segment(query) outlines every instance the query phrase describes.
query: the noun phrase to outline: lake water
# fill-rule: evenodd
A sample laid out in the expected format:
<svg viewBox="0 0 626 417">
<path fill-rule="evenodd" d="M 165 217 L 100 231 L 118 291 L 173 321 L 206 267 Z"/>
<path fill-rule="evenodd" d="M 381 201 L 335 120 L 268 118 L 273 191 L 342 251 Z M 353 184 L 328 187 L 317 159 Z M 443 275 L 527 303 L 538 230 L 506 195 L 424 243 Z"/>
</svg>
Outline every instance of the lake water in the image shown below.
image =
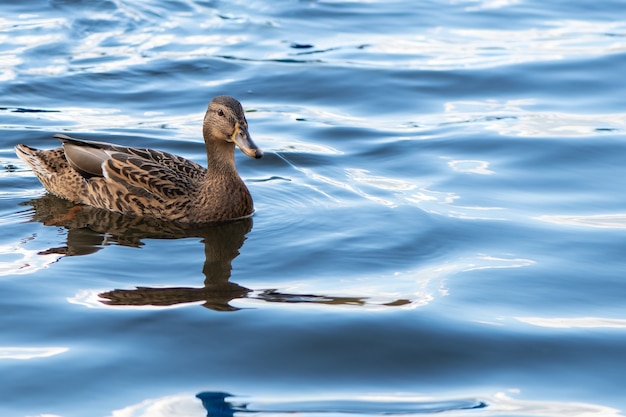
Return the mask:
<svg viewBox="0 0 626 417">
<path fill-rule="evenodd" d="M 186 0 L 27 0 L 0 5 L 0 413 L 1 417 L 219 417 L 257 415 L 349 416 L 391 414 L 461 416 L 626 416 L 626 41 L 626 1 L 450 0 L 446 1 Z M 17 143 L 46 148 L 56 147 L 55 133 L 165 150 L 205 163 L 200 123 L 209 100 L 223 93 L 239 98 L 246 110 L 251 136 L 266 154 L 258 161 L 237 153 L 237 165 L 255 200 L 254 218 L 187 234 L 150 228 L 129 219 L 89 210 L 70 220 L 68 203 L 48 196 L 31 171 L 12 152 Z"/>
</svg>

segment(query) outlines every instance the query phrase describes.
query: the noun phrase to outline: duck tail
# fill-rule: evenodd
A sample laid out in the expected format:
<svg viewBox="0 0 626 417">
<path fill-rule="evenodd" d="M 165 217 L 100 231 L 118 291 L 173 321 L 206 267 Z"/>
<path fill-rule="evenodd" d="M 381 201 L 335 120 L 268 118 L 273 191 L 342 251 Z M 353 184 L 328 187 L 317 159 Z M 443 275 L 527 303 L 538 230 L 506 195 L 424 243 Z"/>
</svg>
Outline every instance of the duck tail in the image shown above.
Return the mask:
<svg viewBox="0 0 626 417">
<path fill-rule="evenodd" d="M 41 150 L 22 144 L 18 144 L 15 148 L 16 155 L 31 168 L 37 177 L 50 192 L 48 185 L 53 174 L 57 174 L 63 172 L 63 168 L 68 166 L 61 148 L 49 150 Z"/>
<path fill-rule="evenodd" d="M 17 144 L 14 149 L 17 156 L 34 170 L 36 170 L 36 167 L 40 165 L 40 158 L 38 157 L 39 149 L 33 148 L 23 144 Z"/>
</svg>

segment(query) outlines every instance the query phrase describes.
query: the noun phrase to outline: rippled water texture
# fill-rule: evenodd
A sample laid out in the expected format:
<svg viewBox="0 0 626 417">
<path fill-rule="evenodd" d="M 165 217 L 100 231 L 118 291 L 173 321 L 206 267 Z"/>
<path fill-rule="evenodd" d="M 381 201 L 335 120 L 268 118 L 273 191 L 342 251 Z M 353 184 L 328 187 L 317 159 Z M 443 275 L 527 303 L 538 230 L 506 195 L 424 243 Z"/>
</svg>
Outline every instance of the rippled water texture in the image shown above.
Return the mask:
<svg viewBox="0 0 626 417">
<path fill-rule="evenodd" d="M 0 416 L 123 417 L 326 415 L 565 416 L 626 416 L 625 330 L 626 168 L 626 2 L 502 0 L 396 1 L 203 1 L 178 0 L 24 1 L 0 4 L 0 327 Z M 12 152 L 18 142 L 45 149 L 57 146 L 54 133 L 169 151 L 205 164 L 200 123 L 209 100 L 224 93 L 242 101 L 253 139 L 266 153 L 259 161 L 237 154 L 237 165 L 253 196 L 257 212 L 252 219 L 187 232 L 85 208 L 78 211 L 69 203 L 46 195 L 33 173 Z"/>
</svg>

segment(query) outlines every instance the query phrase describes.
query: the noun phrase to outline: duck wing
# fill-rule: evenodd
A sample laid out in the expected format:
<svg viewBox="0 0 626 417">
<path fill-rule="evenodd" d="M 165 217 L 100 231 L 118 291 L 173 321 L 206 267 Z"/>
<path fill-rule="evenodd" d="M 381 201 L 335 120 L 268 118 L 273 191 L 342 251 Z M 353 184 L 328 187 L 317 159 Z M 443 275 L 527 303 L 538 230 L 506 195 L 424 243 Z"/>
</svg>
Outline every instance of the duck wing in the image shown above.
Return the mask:
<svg viewBox="0 0 626 417">
<path fill-rule="evenodd" d="M 165 166 L 143 158 L 119 152 L 113 152 L 102 166 L 104 177 L 109 181 L 127 184 L 142 188 L 151 193 L 167 199 L 178 198 L 183 196 L 192 194 L 196 188 L 196 183 L 193 179 L 183 175 Z"/>
<path fill-rule="evenodd" d="M 138 187 L 154 195 L 169 199 L 193 194 L 197 180 L 203 177 L 206 170 L 200 165 L 179 156 L 156 150 L 124 147 L 102 142 L 88 141 L 74 138 L 64 135 L 54 135 L 62 141 L 66 159 L 70 165 L 86 179 L 101 177 L 114 188 L 122 187 L 128 189 L 134 187 Z"/>
<path fill-rule="evenodd" d="M 147 148 L 137 148 L 121 146 L 104 142 L 91 141 L 74 138 L 63 134 L 57 134 L 53 136 L 62 142 L 66 157 L 71 166 L 85 177 L 89 178 L 92 176 L 104 176 L 102 165 L 104 161 L 108 160 L 112 153 L 120 153 L 138 157 L 167 168 L 180 175 L 196 180 L 203 179 L 206 173 L 206 169 L 199 164 L 187 159 L 174 154 Z"/>
</svg>

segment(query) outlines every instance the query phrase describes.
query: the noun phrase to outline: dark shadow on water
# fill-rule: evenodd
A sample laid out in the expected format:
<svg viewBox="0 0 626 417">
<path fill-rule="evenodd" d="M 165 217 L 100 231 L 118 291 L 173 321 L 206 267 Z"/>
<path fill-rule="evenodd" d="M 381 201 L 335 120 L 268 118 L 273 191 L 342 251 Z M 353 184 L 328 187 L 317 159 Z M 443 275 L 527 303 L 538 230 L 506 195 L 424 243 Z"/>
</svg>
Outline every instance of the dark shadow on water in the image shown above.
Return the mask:
<svg viewBox="0 0 626 417">
<path fill-rule="evenodd" d="M 197 237 L 203 240 L 205 260 L 202 270 L 205 278 L 203 287 L 168 287 L 164 288 L 138 287 L 131 289 L 116 289 L 98 294 L 103 304 L 114 306 L 169 306 L 186 303 L 202 302 L 205 307 L 219 311 L 233 311 L 239 309 L 229 304 L 234 299 L 251 298 L 276 303 L 306 303 L 362 306 L 367 304 L 367 297 L 337 297 L 325 295 L 284 293 L 274 289 L 253 290 L 230 281 L 233 259 L 237 257 L 246 237 L 252 228 L 252 218 L 229 222 L 193 227 L 152 220 L 133 218 L 99 209 L 76 204 L 48 195 L 23 203 L 33 208 L 32 221 L 41 223 L 47 226 L 62 227 L 67 230 L 66 246 L 48 248 L 38 254 L 57 254 L 63 256 L 75 256 L 92 254 L 111 244 L 135 247 L 141 246 L 144 239 L 171 239 Z M 391 306 L 410 304 L 410 300 L 399 299 L 385 304 Z"/>
<path fill-rule="evenodd" d="M 382 401 L 354 400 L 319 400 L 260 403 L 256 404 L 231 401 L 235 396 L 222 392 L 201 392 L 195 396 L 201 400 L 203 406 L 207 412 L 207 417 L 232 417 L 237 413 L 255 413 L 282 414 L 324 414 L 389 415 L 408 415 L 431 414 L 460 410 L 470 410 L 486 408 L 487 404 L 482 401 L 474 399 L 431 401 L 386 400 Z"/>
</svg>

